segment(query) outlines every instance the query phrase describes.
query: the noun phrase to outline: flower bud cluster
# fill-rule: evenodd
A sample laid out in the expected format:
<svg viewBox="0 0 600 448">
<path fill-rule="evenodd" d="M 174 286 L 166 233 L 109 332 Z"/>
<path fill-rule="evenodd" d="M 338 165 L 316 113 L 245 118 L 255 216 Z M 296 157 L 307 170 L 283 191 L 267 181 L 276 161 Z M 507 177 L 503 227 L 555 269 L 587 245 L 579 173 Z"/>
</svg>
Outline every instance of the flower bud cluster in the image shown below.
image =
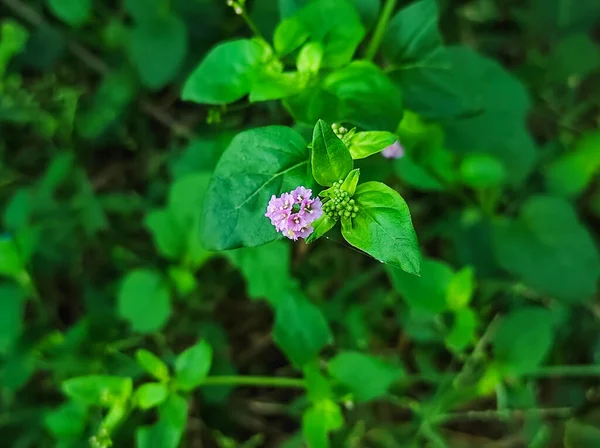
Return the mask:
<svg viewBox="0 0 600 448">
<path fill-rule="evenodd" d="M 341 139 L 342 139 L 343 135 L 347 133 L 348 133 L 348 129 L 335 123 L 331 125 L 332 129 L 337 137 Z"/>
<path fill-rule="evenodd" d="M 342 190 L 341 188 L 343 181 L 341 180 L 334 183 L 331 188 L 333 194 L 327 202 L 323 203 L 322 208 L 324 213 L 331 218 L 336 220 L 342 217 L 347 218 L 355 218 L 359 209 L 355 202 L 351 197 L 348 192 Z"/>
</svg>

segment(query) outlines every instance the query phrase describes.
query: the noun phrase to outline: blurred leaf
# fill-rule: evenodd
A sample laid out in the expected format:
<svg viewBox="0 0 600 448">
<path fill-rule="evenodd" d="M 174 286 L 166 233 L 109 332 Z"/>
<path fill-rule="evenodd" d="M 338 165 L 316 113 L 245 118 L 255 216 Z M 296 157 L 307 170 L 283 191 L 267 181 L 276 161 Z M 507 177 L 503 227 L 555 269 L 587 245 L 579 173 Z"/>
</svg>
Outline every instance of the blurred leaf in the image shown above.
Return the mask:
<svg viewBox="0 0 600 448">
<path fill-rule="evenodd" d="M 567 421 L 564 439 L 565 448 L 593 448 L 600 445 L 600 428 L 587 424 L 579 422 L 574 419 Z"/>
<path fill-rule="evenodd" d="M 528 199 L 522 206 L 520 220 L 503 220 L 497 223 L 494 230 L 493 240 L 496 259 L 501 267 L 522 279 L 525 284 L 543 293 L 569 303 L 581 303 L 590 299 L 597 290 L 598 279 L 600 275 L 600 256 L 596 246 L 588 231 L 579 221 L 575 211 L 570 204 L 562 199 L 542 196 L 535 196 Z"/>
<path fill-rule="evenodd" d="M 448 290 L 455 274 L 449 265 L 444 262 L 431 259 L 424 259 L 421 264 L 421 269 L 420 276 L 416 276 L 408 274 L 392 267 L 387 269 L 388 274 L 395 289 L 412 308 L 423 310 L 432 313 L 439 313 L 448 309 L 448 304 L 447 300 Z"/>
<path fill-rule="evenodd" d="M 459 308 L 454 311 L 453 323 L 450 331 L 445 338 L 446 345 L 453 350 L 460 352 L 476 341 L 476 331 L 479 324 L 478 314 L 472 308 Z"/>
<path fill-rule="evenodd" d="M 394 190 L 381 182 L 367 182 L 359 185 L 354 198 L 359 209 L 355 218 L 342 218 L 342 236 L 352 245 L 366 252 L 377 260 L 403 270 L 408 273 L 418 275 L 420 271 L 420 254 L 417 240 L 406 201 Z"/>
<path fill-rule="evenodd" d="M 24 271 L 24 265 L 17 246 L 14 240 L 10 236 L 4 235 L 0 237 L 0 274 L 8 277 L 15 278 L 19 277 Z"/>
<path fill-rule="evenodd" d="M 204 339 L 202 341 L 187 349 L 178 356 L 175 362 L 175 367 L 177 379 L 177 384 L 185 391 L 191 390 L 201 384 L 208 374 L 211 366 L 213 355 L 213 349 Z"/>
<path fill-rule="evenodd" d="M 340 408 L 337 404 L 330 400 L 323 400 L 313 405 L 304 412 L 302 419 L 302 428 L 304 436 L 308 443 L 309 448 L 326 448 L 330 446 L 328 438 L 328 433 L 340 429 L 343 425 L 344 421 L 342 413 Z"/>
<path fill-rule="evenodd" d="M 21 288 L 13 284 L 7 283 L 0 283 L 0 354 L 5 355 L 22 333 L 23 325 L 24 309 L 25 301 L 25 296 Z"/>
<path fill-rule="evenodd" d="M 345 179 L 348 174 L 353 169 L 353 163 L 352 158 L 346 146 L 336 135 L 329 124 L 320 119 L 314 127 L 311 156 L 311 164 L 313 176 L 320 185 L 327 186 L 331 186 L 334 182 Z"/>
<path fill-rule="evenodd" d="M 361 159 L 381 151 L 387 147 L 395 143 L 398 137 L 394 133 L 383 131 L 371 131 L 369 132 L 357 132 L 351 137 L 348 148 L 351 154 L 353 159 Z"/>
<path fill-rule="evenodd" d="M 48 7 L 52 11 L 54 15 L 68 24 L 75 27 L 80 26 L 89 20 L 92 12 L 92 0 L 47 0 Z"/>
<path fill-rule="evenodd" d="M 550 55 L 544 75 L 544 79 L 546 83 L 565 83 L 569 82 L 571 77 L 575 77 L 579 80 L 583 79 L 600 66 L 600 46 L 594 42 L 585 34 L 576 33 L 568 35 L 557 44 Z"/>
<path fill-rule="evenodd" d="M 278 234 L 267 218 L 263 216 L 270 198 L 274 194 L 290 191 L 300 185 L 310 188 L 313 183 L 309 165 L 309 155 L 306 144 L 300 135 L 292 129 L 280 126 L 269 126 L 242 132 L 235 137 L 221 158 L 214 172 L 207 196 L 202 219 L 200 233 L 202 243 L 208 250 L 218 250 L 258 246 L 276 240 Z"/>
<path fill-rule="evenodd" d="M 253 81 L 250 93 L 249 100 L 251 103 L 255 102 L 268 101 L 285 98 L 295 94 L 302 90 L 306 83 L 306 78 L 301 74 L 297 72 L 274 72 L 265 70 Z"/>
<path fill-rule="evenodd" d="M 180 18 L 175 15 L 166 15 L 149 21 L 144 21 L 134 26 L 130 34 L 129 55 L 144 85 L 152 89 L 158 89 L 163 87 L 175 78 L 187 53 L 187 31 L 185 25 Z"/>
<path fill-rule="evenodd" d="M 459 310 L 468 306 L 471 300 L 475 286 L 474 270 L 469 266 L 467 266 L 458 271 L 452 278 L 448 286 L 446 298 L 449 308 L 453 310 Z"/>
<path fill-rule="evenodd" d="M 151 21 L 157 18 L 157 16 L 167 14 L 169 11 L 169 0 L 124 0 L 124 6 L 128 13 L 138 22 L 144 22 Z"/>
<path fill-rule="evenodd" d="M 600 8 L 595 0 L 529 0 L 528 19 L 526 23 L 532 30 L 547 36 L 555 37 L 571 31 L 589 31 L 600 16 Z"/>
<path fill-rule="evenodd" d="M 322 62 L 323 54 L 323 48 L 321 44 L 317 42 L 309 42 L 301 48 L 297 58 L 297 68 L 300 73 L 314 74 L 318 73 Z"/>
<path fill-rule="evenodd" d="M 27 42 L 29 35 L 28 30 L 16 21 L 9 19 L 5 19 L 0 25 L 0 79 L 3 76 L 8 64 L 15 55 L 20 53 L 24 48 Z"/>
<path fill-rule="evenodd" d="M 579 196 L 588 186 L 592 181 L 594 177 L 600 170 L 600 132 L 596 132 L 585 135 L 577 141 L 572 150 L 553 161 L 546 171 L 546 184 L 549 190 L 562 196 L 573 197 Z"/>
<path fill-rule="evenodd" d="M 374 26 L 378 18 L 381 7 L 381 0 L 352 0 L 360 16 L 362 22 L 364 26 L 367 30 Z"/>
<path fill-rule="evenodd" d="M 76 439 L 81 436 L 85 428 L 88 415 L 88 409 L 86 405 L 77 401 L 68 401 L 47 414 L 44 419 L 44 424 L 53 435 L 58 439 Z"/>
<path fill-rule="evenodd" d="M 260 72 L 267 56 L 265 46 L 255 40 L 241 39 L 219 44 L 212 49 L 189 77 L 186 82 L 181 95 L 183 100 L 206 104 L 226 104 L 239 100 L 250 92 L 254 81 Z"/>
<path fill-rule="evenodd" d="M 291 283 L 290 262 L 291 254 L 290 245 L 282 241 L 275 241 L 258 247 L 246 248 L 225 252 L 226 256 L 240 269 L 246 280 L 249 298 L 258 299 L 266 298 L 270 304 L 276 307 L 280 300 L 289 290 Z"/>
<path fill-rule="evenodd" d="M 497 187 L 503 184 L 507 176 L 504 166 L 495 158 L 491 156 L 482 154 L 470 154 L 465 157 L 461 164 L 460 169 L 462 181 L 467 185 L 475 189 L 480 189 Z"/>
<path fill-rule="evenodd" d="M 141 350 L 137 350 L 135 356 L 137 361 L 140 366 L 154 377 L 162 381 L 167 381 L 169 378 L 169 370 L 166 364 L 162 360 L 152 353 L 144 349 L 139 349 Z"/>
<path fill-rule="evenodd" d="M 62 389 L 65 394 L 72 399 L 90 405 L 109 407 L 116 403 L 123 403 L 131 396 L 132 390 L 132 382 L 131 378 L 103 375 L 88 375 L 69 379 L 62 382 Z"/>
<path fill-rule="evenodd" d="M 136 447 L 141 448 L 177 448 L 186 426 L 187 414 L 187 404 L 184 398 L 172 393 L 168 398 L 159 408 L 160 419 L 154 425 L 139 427 L 136 431 Z"/>
<path fill-rule="evenodd" d="M 118 310 L 120 317 L 130 322 L 133 330 L 142 333 L 147 333 L 159 330 L 165 325 L 171 314 L 170 293 L 165 281 L 157 272 L 146 269 L 138 269 L 129 272 L 122 281 L 118 296 Z"/>
<path fill-rule="evenodd" d="M 503 368 L 510 373 L 522 373 L 537 367 L 546 357 L 551 349 L 554 337 L 553 328 L 553 317 L 551 311 L 541 308 L 529 306 L 512 311 L 502 319 L 493 337 L 493 347 L 495 359 L 500 362 Z"/>
<path fill-rule="evenodd" d="M 403 376 L 403 372 L 401 368 L 386 363 L 372 356 L 358 352 L 347 351 L 337 354 L 328 364 L 328 368 L 332 377 L 336 379 L 346 387 L 357 401 L 368 401 L 380 398 L 386 395 L 389 387 Z"/>
<path fill-rule="evenodd" d="M 332 334 L 327 322 L 321 311 L 300 293 L 292 290 L 283 296 L 276 307 L 273 340 L 295 366 L 301 368 L 307 363 L 315 359 L 323 348 L 332 341 Z"/>
<path fill-rule="evenodd" d="M 412 160 L 410 156 L 405 156 L 393 162 L 396 173 L 400 179 L 410 186 L 419 190 L 430 191 L 443 191 L 444 187 L 442 183 L 429 171 Z"/>
<path fill-rule="evenodd" d="M 160 404 L 165 401 L 169 393 L 168 389 L 164 384 L 154 383 L 145 383 L 136 390 L 133 398 L 135 402 L 140 409 L 146 410 L 159 405 Z"/>
</svg>

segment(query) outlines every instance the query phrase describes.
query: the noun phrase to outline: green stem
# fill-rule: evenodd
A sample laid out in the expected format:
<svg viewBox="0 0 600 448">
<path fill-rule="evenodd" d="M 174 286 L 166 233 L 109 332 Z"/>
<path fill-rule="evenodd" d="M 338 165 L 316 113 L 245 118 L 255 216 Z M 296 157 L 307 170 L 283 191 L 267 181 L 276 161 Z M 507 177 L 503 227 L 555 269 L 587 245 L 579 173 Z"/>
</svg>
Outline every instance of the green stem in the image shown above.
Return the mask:
<svg viewBox="0 0 600 448">
<path fill-rule="evenodd" d="M 265 387 L 288 388 L 297 388 L 301 389 L 305 388 L 305 383 L 303 379 L 280 377 L 248 376 L 212 376 L 203 380 L 201 387 L 206 386 L 242 386 Z"/>
<path fill-rule="evenodd" d="M 505 410 L 487 410 L 477 411 L 455 412 L 440 415 L 435 418 L 435 423 L 440 423 L 452 421 L 478 421 L 501 420 L 521 419 L 530 416 L 535 416 L 549 418 L 557 418 L 566 419 L 573 415 L 573 408 L 567 407 L 561 407 L 557 408 L 544 408 Z"/>
<path fill-rule="evenodd" d="M 248 15 L 244 9 L 242 13 L 241 12 L 241 17 L 243 18 L 247 25 L 256 37 L 265 40 L 260 31 L 254 22 Z"/>
<path fill-rule="evenodd" d="M 376 27 L 366 51 L 365 58 L 367 60 L 372 60 L 375 56 L 378 50 L 386 30 L 387 25 L 396 6 L 397 0 L 386 0 L 386 2 L 381 13 Z"/>
</svg>

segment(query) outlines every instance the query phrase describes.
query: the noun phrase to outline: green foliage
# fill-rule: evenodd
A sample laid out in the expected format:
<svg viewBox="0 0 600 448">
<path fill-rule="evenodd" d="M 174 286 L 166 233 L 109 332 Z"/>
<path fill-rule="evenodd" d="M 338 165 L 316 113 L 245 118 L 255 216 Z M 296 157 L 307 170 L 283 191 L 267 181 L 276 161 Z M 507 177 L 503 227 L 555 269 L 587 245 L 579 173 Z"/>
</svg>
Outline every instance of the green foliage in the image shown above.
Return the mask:
<svg viewBox="0 0 600 448">
<path fill-rule="evenodd" d="M 311 158 L 311 164 L 313 176 L 318 184 L 325 186 L 331 186 L 334 182 L 344 179 L 353 168 L 352 158 L 346 146 L 334 133 L 330 125 L 320 119 L 315 126 L 313 136 Z"/>
<path fill-rule="evenodd" d="M 72 26 L 80 26 L 90 19 L 92 11 L 92 0 L 82 0 L 78 1 L 66 0 L 47 0 L 48 7 L 56 17 L 62 20 Z"/>
<path fill-rule="evenodd" d="M 211 366 L 213 355 L 213 351 L 211 346 L 204 340 L 187 349 L 178 356 L 175 362 L 175 366 L 177 385 L 183 390 L 188 391 L 196 387 L 202 383 L 203 379 L 207 376 Z"/>
</svg>

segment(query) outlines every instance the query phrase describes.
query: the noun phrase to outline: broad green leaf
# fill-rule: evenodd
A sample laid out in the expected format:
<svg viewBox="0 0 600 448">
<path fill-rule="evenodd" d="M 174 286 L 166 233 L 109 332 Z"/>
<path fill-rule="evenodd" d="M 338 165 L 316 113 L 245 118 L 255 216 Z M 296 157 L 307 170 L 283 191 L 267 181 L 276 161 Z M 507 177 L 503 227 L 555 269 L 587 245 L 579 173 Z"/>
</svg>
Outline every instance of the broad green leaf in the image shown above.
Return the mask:
<svg viewBox="0 0 600 448">
<path fill-rule="evenodd" d="M 167 381 L 169 378 L 169 370 L 166 364 L 162 360 L 152 353 L 144 349 L 141 349 L 136 352 L 135 356 L 138 363 L 143 369 L 157 379 L 163 381 Z"/>
<path fill-rule="evenodd" d="M 152 89 L 159 89 L 170 83 L 179 72 L 180 67 L 187 53 L 187 32 L 186 27 L 182 20 L 176 15 L 168 14 L 149 21 L 144 21 L 134 26 L 130 33 L 129 55 L 144 85 Z"/>
<path fill-rule="evenodd" d="M 323 80 L 322 88 L 337 100 L 333 102 L 326 100 L 318 107 L 322 119 L 332 122 L 347 122 L 366 129 L 394 131 L 401 121 L 403 112 L 403 97 L 402 92 L 383 72 L 378 66 L 366 61 L 354 61 L 345 67 L 330 74 Z"/>
<path fill-rule="evenodd" d="M 357 47 L 365 35 L 365 31 L 361 23 L 360 18 L 353 4 L 348 0 L 313 0 L 290 17 L 285 19 L 277 26 L 274 36 L 274 45 L 277 52 L 281 55 L 287 54 L 298 48 L 308 40 L 321 43 L 323 47 L 322 67 L 340 67 L 350 62 Z"/>
<path fill-rule="evenodd" d="M 147 333 L 159 330 L 165 325 L 171 314 L 170 293 L 167 285 L 163 278 L 157 272 L 146 269 L 137 269 L 128 273 L 123 280 L 118 295 L 118 310 L 120 317 L 128 321 L 131 325 L 133 330 L 142 333 Z"/>
<path fill-rule="evenodd" d="M 354 198 L 359 209 L 355 218 L 348 219 L 342 218 L 342 234 L 349 243 L 371 255 L 379 261 L 401 269 L 412 274 L 418 274 L 420 270 L 420 255 L 416 235 L 412 224 L 409 210 L 407 205 L 400 195 L 394 190 L 379 182 L 367 182 L 358 186 Z"/>
<path fill-rule="evenodd" d="M 186 229 L 181 228 L 172 214 L 168 209 L 156 209 L 149 212 L 144 221 L 145 225 L 151 233 L 155 244 L 160 254 L 169 259 L 174 260 L 178 260 L 185 252 L 187 243 L 186 236 Z"/>
<path fill-rule="evenodd" d="M 412 308 L 433 313 L 440 313 L 447 310 L 449 306 L 447 300 L 448 289 L 453 281 L 454 273 L 450 266 L 444 262 L 431 259 L 424 259 L 421 264 L 421 271 L 419 277 L 408 274 L 392 267 L 386 270 L 395 289 Z"/>
<path fill-rule="evenodd" d="M 3 236 L 0 236 L 0 274 L 8 277 L 15 278 L 22 274 L 24 271 L 23 261 L 18 248 L 13 238 L 4 234 Z"/>
<path fill-rule="evenodd" d="M 326 448 L 330 446 L 328 438 L 328 434 L 333 431 L 340 429 L 344 422 L 343 415 L 339 406 L 334 402 L 330 400 L 323 400 L 313 405 L 304 412 L 302 419 L 302 428 L 304 436 L 308 444 L 309 448 Z"/>
<path fill-rule="evenodd" d="M 402 377 L 403 373 L 401 368 L 391 365 L 372 356 L 358 352 L 346 351 L 335 356 L 328 364 L 328 368 L 331 376 L 337 380 L 349 390 L 357 401 L 369 401 L 385 396 L 390 386 Z"/>
<path fill-rule="evenodd" d="M 394 162 L 394 169 L 399 178 L 404 182 L 415 189 L 427 191 L 441 191 L 444 189 L 444 185 L 436 178 L 434 174 L 424 167 L 413 161 L 410 156 L 404 156 Z"/>
<path fill-rule="evenodd" d="M 353 159 L 361 159 L 381 151 L 387 147 L 395 143 L 398 138 L 396 135 L 390 132 L 382 131 L 368 131 L 366 132 L 357 132 L 351 137 L 348 148 Z"/>
<path fill-rule="evenodd" d="M 178 356 L 175 362 L 175 366 L 177 382 L 181 389 L 187 391 L 191 390 L 201 384 L 208 374 L 212 363 L 213 353 L 212 347 L 204 339 L 202 341 L 187 349 Z"/>
<path fill-rule="evenodd" d="M 291 284 L 290 264 L 291 254 L 290 245 L 282 241 L 275 241 L 265 245 L 225 252 L 226 256 L 240 269 L 247 283 L 248 295 L 254 299 L 266 298 L 272 306 L 276 306 L 281 297 L 285 295 Z"/>
<path fill-rule="evenodd" d="M 567 422 L 565 427 L 564 442 L 565 448 L 594 448 L 600 445 L 600 428 L 596 426 L 572 419 Z"/>
<path fill-rule="evenodd" d="M 44 418 L 44 425 L 57 439 L 75 439 L 82 435 L 85 428 L 88 415 L 88 408 L 85 404 L 75 401 L 69 401 L 48 413 Z"/>
<path fill-rule="evenodd" d="M 348 193 L 351 198 L 355 194 L 358 183 L 360 176 L 360 169 L 354 169 L 349 173 L 343 181 L 342 185 L 340 186 L 340 190 Z"/>
<path fill-rule="evenodd" d="M 324 214 L 322 217 L 313 222 L 313 231 L 306 240 L 306 243 L 309 244 L 315 241 L 324 235 L 332 229 L 336 225 L 337 221 L 332 219 L 328 215 Z"/>
<path fill-rule="evenodd" d="M 187 416 L 187 402 L 181 397 L 172 393 L 159 407 L 159 420 L 155 425 L 139 427 L 136 432 L 136 448 L 177 448 L 181 439 L 186 426 Z"/>
<path fill-rule="evenodd" d="M 135 402 L 140 409 L 146 410 L 159 405 L 160 404 L 165 401 L 169 393 L 166 385 L 158 383 L 145 383 L 136 390 L 133 397 Z"/>
<path fill-rule="evenodd" d="M 572 80 L 582 80 L 600 66 L 600 47 L 596 42 L 592 41 L 587 34 L 579 33 L 575 33 L 567 36 L 555 45 L 548 61 L 547 66 L 544 72 L 544 79 L 546 83 L 566 83 Z"/>
<path fill-rule="evenodd" d="M 300 368 L 317 357 L 320 352 L 332 339 L 332 334 L 327 322 L 321 311 L 299 292 L 292 290 L 281 298 L 275 310 L 275 322 L 273 332 L 273 340 L 295 366 Z"/>
<path fill-rule="evenodd" d="M 65 394 L 72 399 L 90 405 L 96 405 L 105 407 L 109 407 L 116 403 L 124 403 L 131 395 L 133 386 L 131 378 L 103 375 L 88 375 L 69 379 L 62 382 L 62 389 Z"/>
<path fill-rule="evenodd" d="M 496 260 L 501 267 L 521 279 L 527 286 L 567 303 L 581 303 L 591 299 L 597 290 L 600 273 L 600 255 L 595 243 L 588 230 L 580 223 L 573 207 L 564 199 L 542 196 L 535 196 L 528 199 L 522 206 L 520 219 L 498 221 L 494 227 L 493 241 Z"/>
<path fill-rule="evenodd" d="M 479 322 L 477 314 L 472 308 L 461 308 L 456 310 L 455 310 L 452 324 L 450 332 L 446 336 L 445 341 L 446 345 L 454 351 L 460 352 L 476 341 L 476 332 Z"/>
<path fill-rule="evenodd" d="M 26 44 L 29 36 L 29 34 L 26 28 L 15 20 L 5 19 L 0 24 L 0 77 L 2 77 L 10 61 L 14 56 L 22 51 Z"/>
<path fill-rule="evenodd" d="M 21 288 L 13 284 L 7 283 L 0 283 L 0 354 L 4 355 L 9 351 L 13 344 L 19 337 L 22 331 L 25 300 L 25 296 Z"/>
<path fill-rule="evenodd" d="M 311 163 L 313 176 L 319 185 L 330 186 L 336 181 L 345 179 L 348 174 L 353 168 L 353 163 L 352 158 L 346 146 L 335 134 L 329 124 L 320 119 L 315 126 L 313 133 L 312 149 L 311 156 Z"/>
<path fill-rule="evenodd" d="M 303 46 L 298 55 L 297 60 L 297 68 L 300 73 L 316 74 L 320 69 L 323 57 L 323 48 L 321 44 L 317 42 L 310 42 Z"/>
<path fill-rule="evenodd" d="M 254 102 L 268 101 L 285 98 L 296 94 L 302 90 L 306 84 L 307 78 L 298 72 L 276 72 L 264 71 L 254 79 L 250 92 L 249 101 Z"/>
<path fill-rule="evenodd" d="M 495 158 L 491 156 L 483 154 L 468 154 L 461 163 L 460 170 L 462 181 L 467 185 L 473 188 L 478 189 L 497 187 L 504 183 L 507 176 L 504 166 Z"/>
<path fill-rule="evenodd" d="M 562 196 L 575 197 L 579 195 L 586 189 L 600 169 L 600 132 L 595 132 L 584 136 L 575 144 L 572 150 L 553 161 L 546 171 L 546 184 L 549 190 Z"/>
<path fill-rule="evenodd" d="M 304 379 L 306 386 L 308 399 L 313 403 L 333 398 L 333 392 L 329 378 L 324 375 L 321 371 L 319 361 L 314 361 L 316 362 L 306 364 L 303 369 Z"/>
<path fill-rule="evenodd" d="M 57 18 L 74 27 L 83 25 L 90 18 L 92 11 L 92 0 L 47 0 L 48 7 Z"/>
<path fill-rule="evenodd" d="M 310 172 L 308 147 L 300 135 L 292 129 L 280 126 L 271 126 L 244 131 L 236 136 L 221 158 L 214 172 L 207 195 L 201 224 L 200 235 L 203 246 L 211 250 L 219 250 L 257 246 L 276 240 L 279 236 L 264 214 L 271 196 L 290 191 L 300 185 L 310 188 L 313 183 Z"/>
<path fill-rule="evenodd" d="M 263 64 L 268 56 L 264 45 L 255 40 L 242 39 L 219 44 L 212 49 L 189 77 L 184 86 L 182 94 L 182 100 L 206 104 L 226 104 L 239 100 L 250 92 L 254 81 L 262 69 Z"/>
<path fill-rule="evenodd" d="M 472 298 L 475 286 L 474 270 L 469 266 L 462 269 L 455 274 L 453 276 L 448 285 L 446 296 L 446 300 L 450 309 L 455 310 L 459 310 L 468 306 Z"/>
<path fill-rule="evenodd" d="M 552 312 L 543 308 L 529 306 L 512 311 L 502 319 L 493 337 L 493 350 L 495 359 L 500 362 L 504 370 L 513 373 L 522 373 L 537 367 L 546 357 L 551 349 L 554 337 Z"/>
</svg>

